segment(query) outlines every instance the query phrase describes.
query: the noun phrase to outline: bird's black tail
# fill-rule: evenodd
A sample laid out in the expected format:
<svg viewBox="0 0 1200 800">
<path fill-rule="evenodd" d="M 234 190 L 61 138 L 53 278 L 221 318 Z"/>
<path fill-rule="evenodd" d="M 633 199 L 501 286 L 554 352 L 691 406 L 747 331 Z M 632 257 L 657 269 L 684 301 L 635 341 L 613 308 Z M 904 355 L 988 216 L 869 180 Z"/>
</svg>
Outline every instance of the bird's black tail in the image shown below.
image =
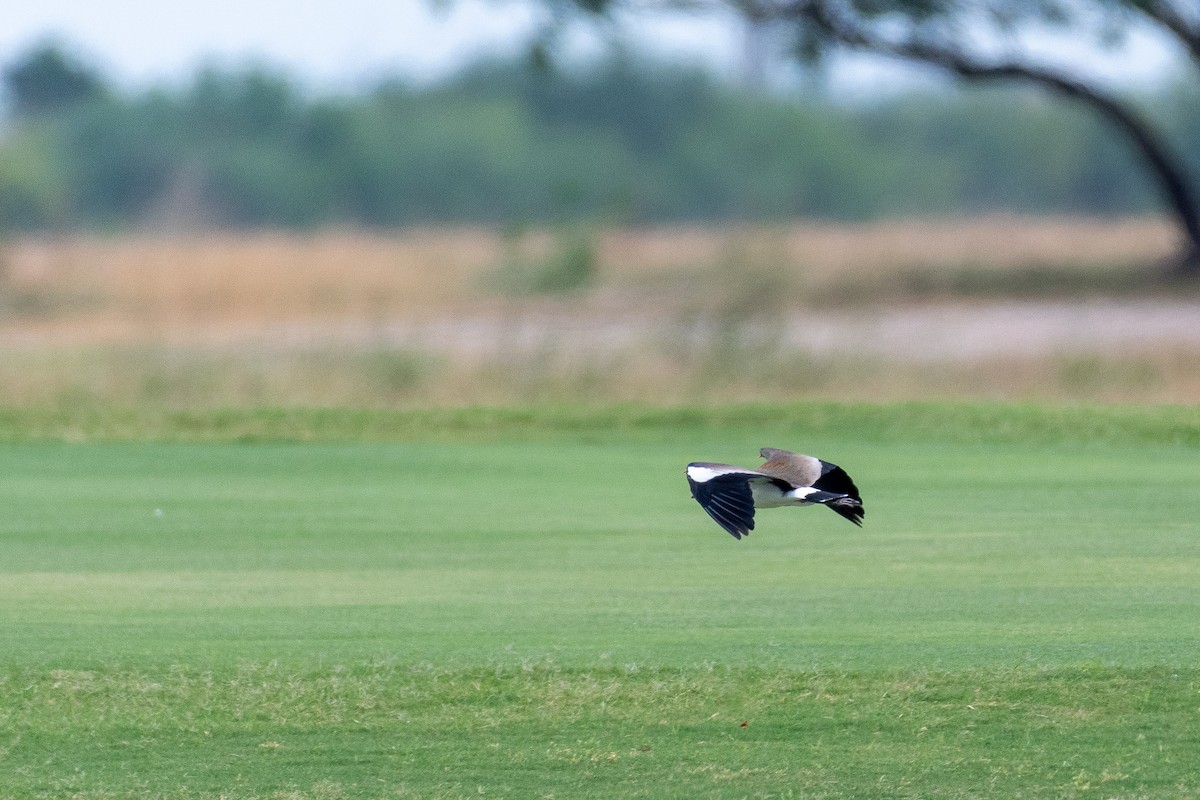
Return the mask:
<svg viewBox="0 0 1200 800">
<path fill-rule="evenodd" d="M 858 526 L 862 527 L 862 521 L 865 516 L 865 511 L 863 505 L 860 501 L 848 496 L 844 496 L 825 502 L 826 506 Z"/>
<path fill-rule="evenodd" d="M 825 505 L 861 528 L 865 512 L 861 500 L 846 494 L 823 491 L 808 492 L 805 496 L 805 500 Z"/>
</svg>

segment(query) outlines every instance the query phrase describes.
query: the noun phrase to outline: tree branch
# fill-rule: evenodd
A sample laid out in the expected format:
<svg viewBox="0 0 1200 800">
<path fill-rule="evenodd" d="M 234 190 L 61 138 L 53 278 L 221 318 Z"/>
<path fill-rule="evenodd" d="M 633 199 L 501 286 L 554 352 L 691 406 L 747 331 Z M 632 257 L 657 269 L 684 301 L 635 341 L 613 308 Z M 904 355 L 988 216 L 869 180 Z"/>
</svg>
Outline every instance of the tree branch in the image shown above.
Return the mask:
<svg viewBox="0 0 1200 800">
<path fill-rule="evenodd" d="M 946 45 L 917 39 L 895 40 L 876 35 L 864 25 L 849 17 L 843 5 L 840 10 L 827 0 L 795 0 L 790 7 L 791 13 L 814 24 L 831 39 L 845 46 L 936 66 L 970 81 L 1015 81 L 1035 84 L 1066 98 L 1086 104 L 1122 133 L 1134 146 L 1151 171 L 1188 240 L 1188 250 L 1184 260 L 1190 268 L 1200 270 L 1200 207 L 1179 160 L 1174 156 L 1166 142 L 1137 114 L 1125 105 L 1082 81 L 1047 68 L 1014 61 L 985 61 Z"/>
</svg>

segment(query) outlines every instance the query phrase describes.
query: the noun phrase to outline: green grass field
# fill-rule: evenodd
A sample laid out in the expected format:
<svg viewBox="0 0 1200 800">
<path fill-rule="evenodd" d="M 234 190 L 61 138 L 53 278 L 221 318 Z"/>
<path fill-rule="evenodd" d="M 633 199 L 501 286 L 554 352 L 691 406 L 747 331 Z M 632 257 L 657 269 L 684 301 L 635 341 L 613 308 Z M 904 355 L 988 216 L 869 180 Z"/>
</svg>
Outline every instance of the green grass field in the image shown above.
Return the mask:
<svg viewBox="0 0 1200 800">
<path fill-rule="evenodd" d="M 772 408 L 399 412 L 291 412 L 85 417 L 0 413 L 0 465 L 0 798 L 863 798 L 1022 797 L 1171 798 L 1200 796 L 1200 412 L 1193 408 L 1054 409 L 1001 406 L 807 406 Z M 681 469 L 691 459 L 751 464 L 763 444 L 812 452 L 843 464 L 862 488 L 869 514 L 862 531 L 822 508 L 763 511 L 755 534 L 739 543 L 720 530 L 690 498 Z"/>
</svg>

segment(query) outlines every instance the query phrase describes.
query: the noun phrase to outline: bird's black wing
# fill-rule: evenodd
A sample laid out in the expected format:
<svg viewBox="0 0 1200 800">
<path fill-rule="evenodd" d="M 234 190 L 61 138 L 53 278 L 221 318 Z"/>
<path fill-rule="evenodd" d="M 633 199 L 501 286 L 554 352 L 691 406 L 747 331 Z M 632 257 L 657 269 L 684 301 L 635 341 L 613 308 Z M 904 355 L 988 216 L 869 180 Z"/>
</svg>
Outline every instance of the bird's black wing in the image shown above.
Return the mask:
<svg viewBox="0 0 1200 800">
<path fill-rule="evenodd" d="M 688 480 L 693 496 L 703 509 L 723 528 L 737 539 L 749 533 L 754 527 L 754 507 L 753 496 L 749 481 L 750 475 L 743 473 L 728 473 L 700 481 L 694 480 L 689 473 Z"/>
<path fill-rule="evenodd" d="M 705 462 L 688 464 L 686 472 L 692 495 L 706 512 L 730 534 L 739 539 L 754 529 L 754 517 L 755 509 L 751 484 L 755 482 L 772 482 L 785 492 L 793 487 L 785 481 L 754 471 L 728 465 Z"/>
</svg>

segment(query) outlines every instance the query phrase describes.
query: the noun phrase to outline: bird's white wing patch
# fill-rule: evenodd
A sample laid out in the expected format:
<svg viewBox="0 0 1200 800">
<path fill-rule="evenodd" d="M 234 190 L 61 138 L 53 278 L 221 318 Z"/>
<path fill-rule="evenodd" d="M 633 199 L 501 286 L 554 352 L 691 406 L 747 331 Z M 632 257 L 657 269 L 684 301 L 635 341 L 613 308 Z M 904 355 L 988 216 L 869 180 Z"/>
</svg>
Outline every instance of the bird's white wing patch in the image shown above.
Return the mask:
<svg viewBox="0 0 1200 800">
<path fill-rule="evenodd" d="M 712 463 L 692 463 L 687 466 L 686 473 L 691 480 L 698 483 L 703 483 L 723 475 L 740 474 L 752 477 L 761 475 L 761 473 L 736 466 Z"/>
<path fill-rule="evenodd" d="M 747 534 L 754 528 L 755 503 L 751 483 L 754 479 L 763 478 L 755 473 L 734 466 L 704 462 L 698 462 L 687 465 L 686 473 L 693 497 L 710 516 L 724 529 L 738 539 Z"/>
</svg>

